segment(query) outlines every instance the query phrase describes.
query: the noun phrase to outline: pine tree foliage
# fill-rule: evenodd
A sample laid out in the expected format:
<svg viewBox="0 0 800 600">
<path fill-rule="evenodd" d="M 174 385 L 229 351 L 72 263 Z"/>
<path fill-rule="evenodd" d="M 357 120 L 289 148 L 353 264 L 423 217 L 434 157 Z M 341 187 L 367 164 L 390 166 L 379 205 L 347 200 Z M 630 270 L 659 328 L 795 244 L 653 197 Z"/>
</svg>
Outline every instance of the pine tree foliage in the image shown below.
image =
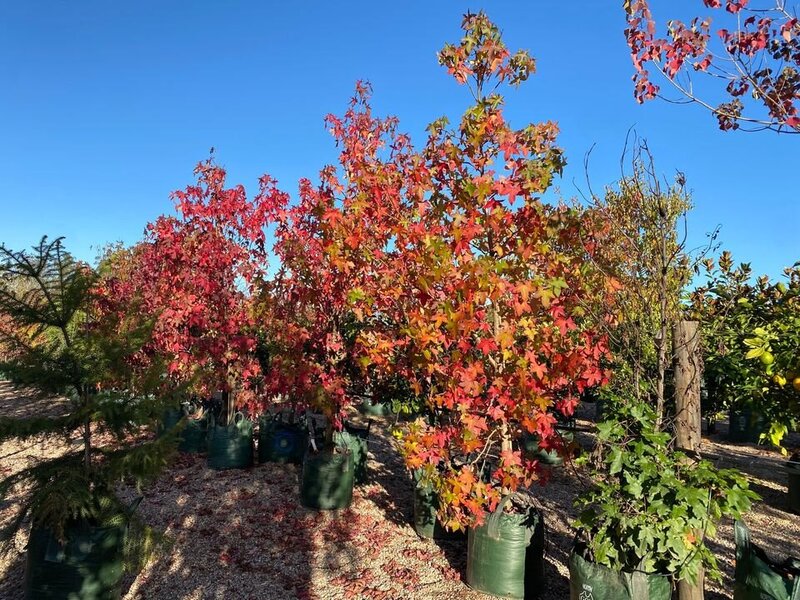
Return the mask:
<svg viewBox="0 0 800 600">
<path fill-rule="evenodd" d="M 143 434 L 143 425 L 154 422 L 165 406 L 152 392 L 163 378 L 163 365 L 153 359 L 147 369 L 135 368 L 130 358 L 147 342 L 152 324 L 128 318 L 122 328 L 117 315 L 103 310 L 96 300 L 95 289 L 99 279 L 98 271 L 76 260 L 66 251 L 61 238 L 51 241 L 45 237 L 29 251 L 14 251 L 0 244 L 0 373 L 16 385 L 40 391 L 44 398 L 58 394 L 68 399 L 64 409 L 53 414 L 46 402 L 38 399 L 36 406 L 48 414 L 34 414 L 27 418 L 0 417 L 0 440 L 41 436 L 82 441 L 80 448 L 53 459 L 45 459 L 0 480 L 0 500 L 14 491 L 24 490 L 24 498 L 12 520 L 0 531 L 0 551 L 8 551 L 8 542 L 27 518 L 64 539 L 73 527 L 129 523 L 135 525 L 127 548 L 130 560 L 137 561 L 154 546 L 155 533 L 133 520 L 127 506 L 118 499 L 114 491 L 122 481 L 139 487 L 159 473 L 175 447 L 177 431 L 153 441 Z"/>
</svg>

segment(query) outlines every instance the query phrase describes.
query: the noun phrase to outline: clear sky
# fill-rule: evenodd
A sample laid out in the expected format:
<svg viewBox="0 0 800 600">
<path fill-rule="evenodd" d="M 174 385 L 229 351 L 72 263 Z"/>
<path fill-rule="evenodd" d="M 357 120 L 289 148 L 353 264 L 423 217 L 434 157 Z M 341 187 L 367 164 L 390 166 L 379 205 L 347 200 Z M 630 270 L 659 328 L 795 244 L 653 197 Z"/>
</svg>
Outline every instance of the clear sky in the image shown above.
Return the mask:
<svg viewBox="0 0 800 600">
<path fill-rule="evenodd" d="M 268 171 L 293 195 L 299 176 L 315 177 L 321 166 L 335 160 L 337 152 L 322 122 L 324 114 L 343 112 L 357 78 L 372 81 L 376 112 L 399 116 L 401 128 L 421 143 L 426 124 L 444 113 L 456 119 L 469 102 L 468 94 L 436 64 L 435 52 L 447 41 L 457 42 L 462 12 L 483 8 L 502 29 L 509 48 L 527 47 L 538 60 L 538 74 L 507 96 L 507 115 L 513 126 L 549 119 L 559 121 L 569 165 L 558 186 L 564 195 L 575 195 L 576 184 L 585 190 L 583 157 L 594 144 L 589 175 L 597 190 L 619 176 L 619 158 L 628 129 L 633 126 L 650 143 L 659 169 L 671 180 L 677 168 L 684 172 L 696 206 L 690 218 L 690 243 L 702 245 L 706 232 L 721 224 L 721 240 L 737 259 L 750 261 L 756 271 L 774 275 L 800 258 L 800 204 L 797 200 L 800 136 L 719 132 L 712 117 L 698 107 L 652 102 L 640 107 L 634 102 L 630 82 L 631 68 L 620 1 L 461 2 L 438 0 L 395 2 L 362 1 L 300 2 L 194 0 L 121 2 L 105 0 L 7 0 L 0 4 L 0 240 L 16 249 L 35 243 L 43 234 L 67 236 L 66 245 L 81 258 L 92 259 L 103 244 L 118 240 L 131 244 L 141 238 L 145 223 L 172 209 L 169 192 L 192 182 L 192 168 L 215 146 L 218 161 L 229 169 L 230 180 L 255 191 L 258 175 Z M 701 5 L 697 0 L 679 0 L 685 6 Z"/>
</svg>

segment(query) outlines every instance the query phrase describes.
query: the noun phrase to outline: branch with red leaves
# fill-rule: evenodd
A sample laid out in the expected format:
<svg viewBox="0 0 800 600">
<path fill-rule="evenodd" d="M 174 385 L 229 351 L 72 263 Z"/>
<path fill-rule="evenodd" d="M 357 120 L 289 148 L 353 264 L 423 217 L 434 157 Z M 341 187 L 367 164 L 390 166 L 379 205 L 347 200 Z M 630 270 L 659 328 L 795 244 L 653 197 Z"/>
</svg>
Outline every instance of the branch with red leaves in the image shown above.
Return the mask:
<svg viewBox="0 0 800 600">
<path fill-rule="evenodd" d="M 627 14 L 626 36 L 635 70 L 633 77 L 635 98 L 640 102 L 663 96 L 659 86 L 651 80 L 653 72 L 660 73 L 683 101 L 698 103 L 713 113 L 722 130 L 735 130 L 745 126 L 750 130 L 766 129 L 788 133 L 800 133 L 800 27 L 796 7 L 788 8 L 784 0 L 776 0 L 767 6 L 753 6 L 749 0 L 703 0 L 704 7 L 717 12 L 725 27 L 720 27 L 712 18 L 713 13 L 692 18 L 688 23 L 678 20 L 667 21 L 665 34 L 660 33 L 651 12 L 649 0 L 625 0 L 624 7 Z M 714 80 L 724 98 L 717 102 L 694 89 L 691 72 L 705 74 Z"/>
</svg>

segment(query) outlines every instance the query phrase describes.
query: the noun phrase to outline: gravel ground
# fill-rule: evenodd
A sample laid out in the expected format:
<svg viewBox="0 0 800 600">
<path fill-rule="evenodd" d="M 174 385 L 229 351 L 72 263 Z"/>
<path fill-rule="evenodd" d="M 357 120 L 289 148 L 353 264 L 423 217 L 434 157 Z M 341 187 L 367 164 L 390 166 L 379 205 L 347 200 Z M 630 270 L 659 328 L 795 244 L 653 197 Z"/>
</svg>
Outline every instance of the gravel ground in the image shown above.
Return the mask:
<svg viewBox="0 0 800 600">
<path fill-rule="evenodd" d="M 314 512 L 298 506 L 298 467 L 268 463 L 251 469 L 219 472 L 207 469 L 204 455 L 181 455 L 146 493 L 138 513 L 151 525 L 166 532 L 171 545 L 139 574 L 125 579 L 124 600 L 225 599 L 457 599 L 474 600 L 491 597 L 469 589 L 462 581 L 465 569 L 466 541 L 435 542 L 419 540 L 411 526 L 412 487 L 388 435 L 388 422 L 376 419 L 370 444 L 370 483 L 356 488 L 351 508 L 333 512 Z M 762 498 L 747 518 L 754 541 L 774 556 L 800 555 L 800 519 L 787 510 L 786 479 L 779 454 L 756 446 L 724 444 L 724 424 L 716 436 L 704 439 L 702 450 L 722 467 L 736 466 L 746 472 Z M 547 530 L 544 600 L 569 598 L 566 562 L 574 535 L 569 522 L 575 517 L 571 502 L 584 480 L 581 473 L 570 466 L 552 470 L 548 485 L 534 489 L 544 513 Z M 9 473 L 38 458 L 59 455 L 73 441 L 13 440 L 0 444 L 0 471 Z M 708 582 L 706 598 L 717 600 L 730 597 L 734 557 L 732 523 L 723 523 L 713 544 L 725 576 L 721 585 Z M 16 550 L 0 564 L 0 599 L 21 599 L 25 538 L 24 532 L 17 537 Z M 36 409 L 36 404 L 0 381 L 0 412 L 17 416 Z M 580 415 L 579 425 L 588 426 L 594 409 L 588 404 Z M 0 505 L 0 524 L 8 518 L 13 500 Z M 39 407 L 58 411 L 59 400 L 45 399 Z M 578 434 L 580 444 L 591 445 L 589 434 Z"/>
</svg>

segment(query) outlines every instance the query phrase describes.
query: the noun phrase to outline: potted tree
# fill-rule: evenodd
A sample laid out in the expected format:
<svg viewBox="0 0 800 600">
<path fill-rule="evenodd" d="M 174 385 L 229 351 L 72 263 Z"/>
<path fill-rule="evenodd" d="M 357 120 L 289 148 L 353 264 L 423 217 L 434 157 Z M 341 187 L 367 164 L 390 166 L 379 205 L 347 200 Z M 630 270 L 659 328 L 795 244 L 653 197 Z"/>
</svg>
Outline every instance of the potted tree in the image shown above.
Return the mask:
<svg viewBox="0 0 800 600">
<path fill-rule="evenodd" d="M 122 316 L 111 308 L 99 273 L 72 258 L 59 239 L 50 242 L 46 237 L 30 251 L 15 251 L 0 245 L 0 371 L 15 384 L 28 386 L 47 395 L 64 395 L 68 401 L 55 414 L 34 414 L 28 418 L 0 418 L 0 438 L 78 435 L 81 444 L 58 457 L 39 461 L 4 478 L 0 485 L 2 497 L 21 486 L 27 488 L 16 514 L 1 535 L 6 543 L 28 517 L 32 524 L 27 553 L 25 595 L 32 599 L 101 599 L 118 597 L 122 572 L 153 542 L 152 532 L 131 520 L 133 508 L 117 498 L 116 487 L 125 480 L 139 486 L 160 472 L 176 444 L 174 435 L 151 440 L 142 436 L 142 428 L 164 409 L 148 385 L 160 381 L 163 371 L 156 360 L 145 370 L 134 368 L 136 354 L 150 336 L 150 324 L 132 315 Z"/>
<path fill-rule="evenodd" d="M 325 183 L 316 189 L 305 179 L 300 186 L 301 201 L 290 209 L 285 205 L 275 207 L 275 253 L 280 259 L 281 266 L 274 279 L 262 286 L 257 310 L 266 324 L 273 349 L 267 378 L 271 393 L 288 398 L 295 410 L 305 410 L 309 444 L 304 444 L 305 454 L 302 463 L 300 499 L 304 507 L 320 509 L 341 509 L 351 503 L 355 475 L 354 452 L 342 440 L 346 412 L 352 401 L 349 379 L 350 354 L 341 333 L 346 315 L 344 300 L 347 288 L 346 276 L 332 265 L 326 247 L 326 219 L 335 213 L 335 208 L 326 209 L 332 201 Z"/>
<path fill-rule="evenodd" d="M 254 413 L 262 409 L 263 397 L 257 392 L 262 373 L 256 354 L 258 338 L 252 307 L 253 293 L 266 271 L 265 235 L 271 203 L 282 201 L 283 196 L 268 177 L 262 177 L 260 192 L 250 200 L 242 186 L 226 188 L 226 171 L 209 159 L 196 167 L 197 184 L 172 194 L 179 216 L 162 216 L 148 226 L 138 261 L 141 286 L 146 308 L 155 317 L 154 338 L 157 351 L 168 357 L 170 375 L 174 380 L 188 382 L 196 395 L 209 401 L 216 394 L 216 402 L 208 432 L 209 465 L 213 468 L 240 468 L 253 465 L 253 423 L 244 412 Z"/>
<path fill-rule="evenodd" d="M 797 357 L 800 340 L 795 320 L 800 302 L 800 269 L 796 266 L 785 269 L 786 281 L 775 281 L 763 276 L 752 281 L 752 271 L 746 263 L 734 268 L 732 256 L 724 251 L 716 266 L 712 261 L 707 264 L 709 283 L 693 292 L 693 303 L 696 313 L 701 316 L 705 332 L 704 348 L 709 394 L 721 395 L 727 401 L 730 417 L 729 438 L 733 441 L 761 442 L 766 440 L 778 447 L 788 431 L 797 426 L 797 409 L 800 402 L 800 382 L 797 378 L 800 368 Z"/>
<path fill-rule="evenodd" d="M 676 448 L 670 434 L 659 429 L 656 412 L 647 402 L 627 400 L 615 402 L 615 415 L 598 425 L 597 446 L 593 455 L 579 459 L 589 464 L 592 487 L 580 495 L 575 504 L 582 511 L 575 523 L 579 540 L 569 560 L 571 599 L 576 600 L 589 594 L 597 600 L 667 600 L 672 598 L 673 582 L 696 581 L 702 572 L 716 579 L 721 577 L 714 554 L 707 545 L 707 537 L 714 537 L 718 520 L 729 517 L 738 518 L 747 511 L 757 495 L 749 489 L 746 478 L 735 470 L 718 469 L 713 463 L 687 454 Z"/>
<path fill-rule="evenodd" d="M 546 204 L 539 199 L 565 164 L 562 152 L 555 144 L 557 129 L 553 123 L 532 124 L 515 130 L 505 121 L 499 85 L 523 83 L 534 70 L 534 60 L 524 51 L 509 53 L 496 26 L 481 12 L 464 16 L 462 42 L 442 48 L 438 61 L 473 94 L 474 102 L 452 130 L 444 117 L 430 124 L 427 142 L 419 153 L 410 153 L 405 136 L 389 137 L 384 146 L 406 150 L 389 155 L 392 169 L 384 164 L 375 178 L 376 168 L 350 170 L 356 198 L 377 187 L 376 196 L 398 199 L 378 216 L 392 241 L 375 267 L 377 274 L 351 295 L 353 310 L 366 315 L 384 314 L 391 327 L 371 327 L 360 336 L 370 365 L 403 374 L 430 411 L 447 416 L 427 424 L 422 418 L 408 425 L 401 441 L 406 463 L 437 496 L 439 518 L 447 529 L 469 529 L 467 583 L 485 592 L 517 598 L 534 596 L 542 556 L 535 541 L 540 516 L 521 491 L 538 478 L 538 462 L 524 458 L 516 443 L 524 432 L 537 434 L 544 446 L 555 436 L 556 412 L 571 417 L 581 392 L 604 381 L 600 360 L 606 353 L 604 336 L 584 326 L 582 302 L 586 295 L 581 210 Z M 500 575 L 494 567 L 500 555 L 508 567 Z M 402 173 L 402 183 L 397 187 L 390 173 Z"/>
</svg>

